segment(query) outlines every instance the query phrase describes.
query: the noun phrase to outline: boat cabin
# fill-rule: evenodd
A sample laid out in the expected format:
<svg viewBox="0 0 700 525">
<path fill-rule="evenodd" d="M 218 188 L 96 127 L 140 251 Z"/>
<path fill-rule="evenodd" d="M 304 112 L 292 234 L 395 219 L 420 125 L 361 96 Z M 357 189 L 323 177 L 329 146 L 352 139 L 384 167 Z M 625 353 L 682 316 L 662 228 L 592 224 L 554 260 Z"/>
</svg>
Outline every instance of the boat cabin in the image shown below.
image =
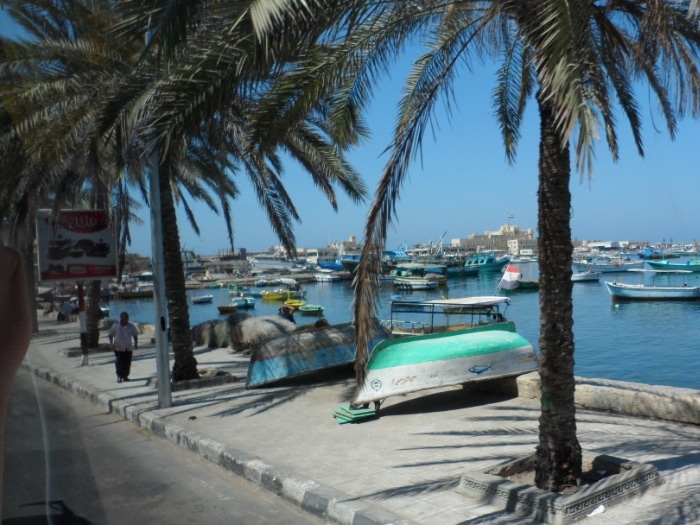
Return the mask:
<svg viewBox="0 0 700 525">
<path fill-rule="evenodd" d="M 504 314 L 510 302 L 510 298 L 499 296 L 478 296 L 462 298 L 433 300 L 412 300 L 408 298 L 399 298 L 390 302 L 390 318 L 381 322 L 396 336 L 405 336 L 427 334 L 466 329 L 473 327 L 499 323 L 508 324 Z"/>
</svg>

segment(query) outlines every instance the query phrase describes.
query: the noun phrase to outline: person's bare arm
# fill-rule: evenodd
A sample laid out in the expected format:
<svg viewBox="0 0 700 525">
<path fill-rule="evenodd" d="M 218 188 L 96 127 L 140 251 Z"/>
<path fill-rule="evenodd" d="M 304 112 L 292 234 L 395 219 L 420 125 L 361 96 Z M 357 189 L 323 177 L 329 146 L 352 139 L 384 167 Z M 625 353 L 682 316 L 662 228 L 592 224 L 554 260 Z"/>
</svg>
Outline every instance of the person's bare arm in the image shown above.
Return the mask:
<svg viewBox="0 0 700 525">
<path fill-rule="evenodd" d="M 0 332 L 3 337 L 3 343 L 0 347 L 0 515 L 2 511 L 2 503 L 4 456 L 4 445 L 5 423 L 8 407 L 12 381 L 27 351 L 31 335 L 31 323 L 30 304 L 26 284 L 26 279 L 22 260 L 18 253 L 10 249 L 0 245 Z"/>
</svg>

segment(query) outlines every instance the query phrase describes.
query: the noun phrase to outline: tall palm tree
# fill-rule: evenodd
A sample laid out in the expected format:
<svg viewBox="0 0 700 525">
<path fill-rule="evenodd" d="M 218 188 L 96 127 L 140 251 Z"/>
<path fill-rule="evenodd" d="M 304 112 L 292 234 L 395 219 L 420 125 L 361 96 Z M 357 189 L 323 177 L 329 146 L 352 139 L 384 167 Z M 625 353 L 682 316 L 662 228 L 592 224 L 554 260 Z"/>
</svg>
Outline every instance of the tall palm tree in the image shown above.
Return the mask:
<svg viewBox="0 0 700 525">
<path fill-rule="evenodd" d="M 418 0 L 383 4 L 385 8 L 368 7 L 367 24 L 346 40 L 350 58 L 329 54 L 327 72 L 343 66 L 358 69 L 356 84 L 348 86 L 346 94 L 368 93 L 385 65 L 410 39 L 425 38 L 428 51 L 416 59 L 407 80 L 389 157 L 366 222 L 362 258 L 354 279 L 357 344 L 356 372 L 358 384 L 363 384 L 372 317 L 375 313 L 381 248 L 385 243 L 388 224 L 396 219 L 396 203 L 411 160 L 419 149 L 436 101 L 445 93 L 455 96 L 458 66 L 487 55 L 501 61 L 493 101 L 501 128 L 508 157 L 513 162 L 526 101 L 535 93 L 540 119 L 540 143 L 538 209 L 540 289 L 540 356 L 541 398 L 540 437 L 536 452 L 536 482 L 539 488 L 555 491 L 576 483 L 581 473 L 581 449 L 576 436 L 572 286 L 570 281 L 572 254 L 570 223 L 570 144 L 574 144 L 574 164 L 584 172 L 591 169 L 593 149 L 601 126 L 614 160 L 618 155 L 613 96 L 628 121 L 639 153 L 643 154 L 639 109 L 634 90 L 637 84 L 646 81 L 660 105 L 670 134 L 674 135 L 677 116 L 698 110 L 700 79 L 698 68 L 700 32 L 688 15 L 687 5 L 666 1 L 632 2 L 613 0 L 596 2 L 524 1 Z M 316 77 L 324 77 L 317 67 Z"/>
<path fill-rule="evenodd" d="M 224 17 L 222 11 L 203 13 L 185 41 L 171 54 L 165 53 L 157 29 L 162 26 L 158 11 L 127 11 L 132 6 L 124 2 L 117 14 L 111 4 L 82 5 L 81 15 L 99 7 L 108 13 L 94 13 L 100 30 L 88 32 L 91 38 L 106 34 L 103 39 L 80 38 L 89 31 L 71 31 L 71 39 L 46 38 L 41 32 L 38 42 L 13 46 L 14 57 L 22 57 L 4 70 L 23 75 L 4 86 L 2 92 L 27 105 L 29 110 L 13 133 L 35 131 L 39 124 L 51 132 L 40 135 L 50 141 L 35 140 L 39 147 L 50 145 L 59 157 L 75 151 L 78 158 L 86 134 L 116 157 L 113 170 L 122 174 L 122 163 L 128 176 L 142 189 L 150 164 L 144 160 L 156 156 L 161 174 L 161 218 L 168 243 L 165 249 L 166 290 L 175 358 L 173 381 L 198 377 L 192 346 L 174 203 L 184 203 L 184 190 L 207 203 L 213 202 L 201 185 L 203 180 L 220 197 L 231 241 L 234 236 L 228 200 L 237 191 L 228 174 L 240 171 L 249 176 L 277 234 L 292 253 L 295 248 L 291 222 L 299 217 L 281 181 L 282 165 L 279 154 L 283 151 L 300 161 L 335 207 L 335 184 L 357 201 L 366 194 L 360 178 L 343 159 L 343 148 L 334 144 L 335 126 L 324 113 L 322 103 L 275 130 L 275 139 L 260 129 L 268 124 L 252 118 L 259 102 L 296 58 L 303 46 L 312 44 L 309 31 L 295 29 L 290 20 L 272 23 L 268 33 L 260 37 L 252 26 L 261 13 L 235 5 Z M 17 2 L 25 19 L 40 27 L 31 3 Z M 355 130 L 343 130 L 345 145 L 354 143 Z M 61 124 L 55 124 L 46 118 L 62 114 Z M 145 33 L 152 36 L 148 47 L 143 45 Z M 133 24 L 112 25 L 129 18 Z M 51 22 L 61 18 L 51 12 Z M 189 218 L 195 217 L 185 203 Z"/>
</svg>

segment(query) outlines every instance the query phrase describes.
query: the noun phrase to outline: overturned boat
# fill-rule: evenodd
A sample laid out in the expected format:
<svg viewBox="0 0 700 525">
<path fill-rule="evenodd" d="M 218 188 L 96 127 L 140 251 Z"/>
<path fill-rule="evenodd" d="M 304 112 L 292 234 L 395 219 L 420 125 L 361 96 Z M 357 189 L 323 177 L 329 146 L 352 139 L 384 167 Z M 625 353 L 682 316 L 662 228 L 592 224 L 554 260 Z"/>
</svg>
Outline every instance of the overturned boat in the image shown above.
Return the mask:
<svg viewBox="0 0 700 525">
<path fill-rule="evenodd" d="M 355 359 L 355 327 L 352 322 L 337 325 L 323 326 L 289 333 L 264 340 L 252 349 L 246 384 L 246 388 L 257 387 L 281 380 L 353 363 Z M 376 321 L 373 325 L 370 348 L 375 347 L 381 340 L 393 337 L 389 330 Z"/>
<path fill-rule="evenodd" d="M 366 378 L 363 385 L 356 391 L 351 407 L 360 407 L 371 402 L 378 406 L 385 398 L 419 391 L 489 379 L 520 375 L 538 370 L 538 359 L 532 344 L 516 332 L 514 324 L 506 322 L 458 330 L 384 340 L 373 349 L 366 367 Z"/>
</svg>

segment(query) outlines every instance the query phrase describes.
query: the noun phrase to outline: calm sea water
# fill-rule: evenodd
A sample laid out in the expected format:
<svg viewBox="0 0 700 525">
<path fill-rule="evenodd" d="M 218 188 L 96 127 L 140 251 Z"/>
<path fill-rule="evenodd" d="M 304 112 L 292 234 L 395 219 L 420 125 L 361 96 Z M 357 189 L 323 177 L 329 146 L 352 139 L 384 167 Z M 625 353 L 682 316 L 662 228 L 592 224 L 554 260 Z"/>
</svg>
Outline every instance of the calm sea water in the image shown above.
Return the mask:
<svg viewBox="0 0 700 525">
<path fill-rule="evenodd" d="M 615 304 L 604 287 L 603 280 L 639 283 L 639 274 L 627 273 L 603 274 L 600 283 L 575 283 L 573 293 L 576 376 L 610 379 L 700 389 L 700 302 L 634 302 Z M 310 283 L 305 285 L 308 303 L 324 305 L 324 317 L 332 324 L 352 321 L 351 303 L 353 298 L 350 280 L 331 283 Z M 509 292 L 511 304 L 506 311 L 506 317 L 516 323 L 517 331 L 537 348 L 539 335 L 539 305 L 537 292 Z M 413 296 L 428 299 L 439 299 L 443 295 L 459 297 L 495 294 L 501 274 L 450 278 L 447 289 L 413 292 Z M 225 289 L 189 290 L 188 296 L 212 293 L 214 304 L 189 305 L 191 325 L 226 316 L 219 316 L 216 305 L 229 303 L 229 291 Z M 109 305 L 113 316 L 124 310 L 129 311 L 133 321 L 153 324 L 153 300 L 112 300 Z M 383 282 L 379 296 L 379 319 L 389 319 L 390 295 L 397 293 L 390 282 Z M 280 303 L 258 300 L 254 310 L 247 310 L 254 315 L 276 315 Z M 524 279 L 537 278 L 537 263 L 518 263 Z M 700 285 L 700 274 L 690 274 L 685 279 L 689 285 Z M 297 316 L 297 323 L 312 322 L 316 318 Z M 673 275 L 656 279 L 679 278 Z"/>
</svg>

